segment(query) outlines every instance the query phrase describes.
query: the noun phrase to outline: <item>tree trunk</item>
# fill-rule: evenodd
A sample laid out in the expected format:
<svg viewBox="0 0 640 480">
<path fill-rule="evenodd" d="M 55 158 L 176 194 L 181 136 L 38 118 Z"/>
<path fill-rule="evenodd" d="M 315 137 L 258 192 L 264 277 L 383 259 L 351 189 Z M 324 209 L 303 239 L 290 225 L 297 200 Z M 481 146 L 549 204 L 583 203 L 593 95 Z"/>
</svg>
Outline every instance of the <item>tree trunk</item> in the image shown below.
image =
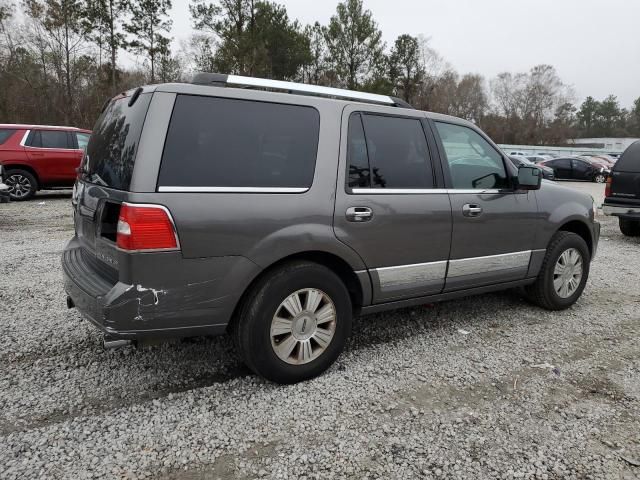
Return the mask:
<svg viewBox="0 0 640 480">
<path fill-rule="evenodd" d="M 154 42 L 154 38 L 153 21 L 151 21 L 150 34 L 150 49 L 149 49 L 151 69 L 151 84 L 155 83 L 155 59 Z"/>
<path fill-rule="evenodd" d="M 114 19 L 113 6 L 114 0 L 109 0 L 109 24 L 110 32 L 111 66 L 111 92 L 114 96 L 116 92 L 116 58 L 118 45 L 117 44 L 115 34 Z"/>
<path fill-rule="evenodd" d="M 71 114 L 73 109 L 72 104 L 71 82 L 70 75 L 70 57 L 69 34 L 69 27 L 68 18 L 65 10 L 65 72 L 66 92 L 66 96 L 65 121 L 68 126 L 71 122 Z"/>
</svg>

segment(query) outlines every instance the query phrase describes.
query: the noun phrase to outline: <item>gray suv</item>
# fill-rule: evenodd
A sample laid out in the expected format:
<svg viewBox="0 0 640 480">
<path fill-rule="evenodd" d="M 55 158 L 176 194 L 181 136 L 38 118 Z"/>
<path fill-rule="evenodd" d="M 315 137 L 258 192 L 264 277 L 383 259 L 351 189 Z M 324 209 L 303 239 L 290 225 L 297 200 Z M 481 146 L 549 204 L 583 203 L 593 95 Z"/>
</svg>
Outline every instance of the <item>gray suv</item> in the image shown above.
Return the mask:
<svg viewBox="0 0 640 480">
<path fill-rule="evenodd" d="M 157 337 L 231 334 L 245 363 L 255 372 L 275 382 L 292 383 L 319 375 L 337 359 L 350 335 L 352 316 L 523 286 L 529 299 L 546 309 L 557 310 L 571 306 L 582 294 L 600 234 L 591 197 L 541 179 L 537 167 L 515 168 L 500 149 L 472 123 L 452 117 L 420 111 L 393 97 L 261 79 L 200 73 L 192 83 L 147 86 L 119 95 L 105 105 L 91 136 L 73 194 L 75 232 L 62 257 L 68 306 L 75 307 L 104 334 L 107 347 Z"/>
</svg>

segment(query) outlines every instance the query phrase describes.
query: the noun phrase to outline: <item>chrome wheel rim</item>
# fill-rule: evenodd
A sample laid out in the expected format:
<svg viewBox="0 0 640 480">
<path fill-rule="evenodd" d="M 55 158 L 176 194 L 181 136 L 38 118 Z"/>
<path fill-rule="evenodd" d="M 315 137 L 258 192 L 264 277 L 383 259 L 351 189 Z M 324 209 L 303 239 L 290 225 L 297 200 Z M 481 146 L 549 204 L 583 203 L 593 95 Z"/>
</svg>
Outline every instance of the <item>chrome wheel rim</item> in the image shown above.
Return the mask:
<svg viewBox="0 0 640 480">
<path fill-rule="evenodd" d="M 606 177 L 603 175 L 597 175 L 595 179 L 596 181 L 596 183 L 604 183 L 606 181 Z"/>
<path fill-rule="evenodd" d="M 330 344 L 335 333 L 336 323 L 336 308 L 330 297 L 324 292 L 318 289 L 306 288 L 294 292 L 282 301 L 276 310 L 271 322 L 270 333 L 272 347 L 278 358 L 289 364 L 298 365 L 309 363 L 324 353 Z"/>
<path fill-rule="evenodd" d="M 581 282 L 583 274 L 583 260 L 582 255 L 576 248 L 569 248 L 561 254 L 556 263 L 554 270 L 553 278 L 554 288 L 558 296 L 562 298 L 569 298 L 576 292 Z"/>
<path fill-rule="evenodd" d="M 11 174 L 5 181 L 7 186 L 10 194 L 13 198 L 20 199 L 24 198 L 30 194 L 32 187 L 30 180 L 26 177 L 20 174 Z"/>
</svg>

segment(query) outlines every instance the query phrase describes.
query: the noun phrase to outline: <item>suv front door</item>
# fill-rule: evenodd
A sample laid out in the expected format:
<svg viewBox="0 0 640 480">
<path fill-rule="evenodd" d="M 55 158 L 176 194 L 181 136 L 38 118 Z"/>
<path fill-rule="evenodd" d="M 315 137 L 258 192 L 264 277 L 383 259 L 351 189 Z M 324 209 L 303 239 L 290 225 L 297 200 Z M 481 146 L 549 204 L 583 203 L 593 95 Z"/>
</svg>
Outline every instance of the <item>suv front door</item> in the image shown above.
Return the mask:
<svg viewBox="0 0 640 480">
<path fill-rule="evenodd" d="M 438 164 L 432 136 L 423 112 L 409 112 L 384 114 L 372 106 L 346 107 L 343 113 L 340 158 L 334 217 L 334 230 L 337 238 L 357 252 L 367 266 L 373 286 L 373 302 L 378 303 L 440 293 L 444 287 L 451 234 L 451 212 L 448 195 L 444 189 L 441 169 Z"/>
<path fill-rule="evenodd" d="M 534 191 L 515 190 L 513 175 L 500 151 L 477 130 L 469 126 L 441 121 L 433 122 L 451 203 L 453 224 L 450 259 L 444 292 L 524 279 L 528 271 L 538 223 L 538 210 Z"/>
</svg>

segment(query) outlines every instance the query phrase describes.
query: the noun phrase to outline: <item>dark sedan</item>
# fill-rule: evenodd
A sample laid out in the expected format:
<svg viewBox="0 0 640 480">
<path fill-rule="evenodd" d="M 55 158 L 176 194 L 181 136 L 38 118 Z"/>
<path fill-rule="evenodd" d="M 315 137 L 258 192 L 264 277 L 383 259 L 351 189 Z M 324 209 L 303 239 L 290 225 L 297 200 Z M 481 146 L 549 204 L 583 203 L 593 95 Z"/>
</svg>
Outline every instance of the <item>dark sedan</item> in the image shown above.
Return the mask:
<svg viewBox="0 0 640 480">
<path fill-rule="evenodd" d="M 539 165 L 552 168 L 556 179 L 567 180 L 592 181 L 598 183 L 605 183 L 611 171 L 600 164 L 593 163 L 582 157 L 563 157 L 541 162 Z"/>
<path fill-rule="evenodd" d="M 523 165 L 532 166 L 538 167 L 542 172 L 543 179 L 554 180 L 555 178 L 554 172 L 552 168 L 537 164 L 532 162 L 524 156 L 516 155 L 508 156 L 516 168 L 518 168 Z"/>
</svg>

